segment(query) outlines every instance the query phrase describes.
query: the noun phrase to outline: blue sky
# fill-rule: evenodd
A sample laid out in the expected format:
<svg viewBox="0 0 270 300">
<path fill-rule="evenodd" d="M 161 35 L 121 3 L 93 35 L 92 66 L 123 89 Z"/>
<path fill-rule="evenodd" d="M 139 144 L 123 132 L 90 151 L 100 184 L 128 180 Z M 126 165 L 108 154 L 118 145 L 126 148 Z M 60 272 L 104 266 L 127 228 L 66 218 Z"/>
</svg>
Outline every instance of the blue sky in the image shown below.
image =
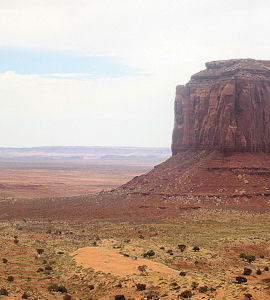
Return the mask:
<svg viewBox="0 0 270 300">
<path fill-rule="evenodd" d="M 13 71 L 19 74 L 38 74 L 42 75 L 55 74 L 70 74 L 74 73 L 79 74 L 85 74 L 86 76 L 105 77 L 130 76 L 139 75 L 138 70 L 133 67 L 129 67 L 118 61 L 115 57 L 91 56 L 82 55 L 61 51 L 44 51 L 36 49 L 12 48 L 2 47 L 4 48 L 0 48 L 0 73 L 9 71 Z"/>
</svg>

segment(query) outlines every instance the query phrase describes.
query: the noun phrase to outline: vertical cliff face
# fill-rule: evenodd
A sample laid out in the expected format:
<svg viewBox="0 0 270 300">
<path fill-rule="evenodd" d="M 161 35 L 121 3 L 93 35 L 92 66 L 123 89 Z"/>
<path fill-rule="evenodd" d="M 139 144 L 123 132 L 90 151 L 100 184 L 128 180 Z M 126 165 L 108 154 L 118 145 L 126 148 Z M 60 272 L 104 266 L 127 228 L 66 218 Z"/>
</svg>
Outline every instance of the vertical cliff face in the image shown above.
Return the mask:
<svg viewBox="0 0 270 300">
<path fill-rule="evenodd" d="M 178 86 L 176 90 L 175 109 L 175 120 L 172 143 L 172 153 L 175 154 L 185 150 L 209 149 L 212 150 L 216 149 L 225 152 L 257 152 L 261 151 L 266 152 L 270 152 L 270 61 L 261 61 L 249 59 L 242 59 L 240 60 L 234 60 L 210 62 L 206 64 L 207 69 L 192 76 L 190 82 L 184 86 Z"/>
</svg>

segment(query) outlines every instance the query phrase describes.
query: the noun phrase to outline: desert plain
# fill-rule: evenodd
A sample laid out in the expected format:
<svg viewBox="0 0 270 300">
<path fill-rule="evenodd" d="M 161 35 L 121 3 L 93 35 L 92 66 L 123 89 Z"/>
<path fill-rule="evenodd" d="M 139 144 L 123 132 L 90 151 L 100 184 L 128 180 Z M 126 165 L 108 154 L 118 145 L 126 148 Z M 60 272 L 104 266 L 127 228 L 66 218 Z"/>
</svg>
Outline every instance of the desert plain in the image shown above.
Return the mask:
<svg viewBox="0 0 270 300">
<path fill-rule="evenodd" d="M 270 247 L 269 242 L 270 216 L 267 211 L 254 211 L 230 210 L 218 208 L 205 209 L 198 207 L 179 209 L 178 213 L 155 216 L 148 213 L 152 206 L 139 206 L 138 210 L 145 211 L 132 218 L 126 211 L 119 214 L 104 218 L 101 214 L 61 214 L 59 218 L 53 214 L 32 215 L 27 203 L 50 200 L 52 204 L 59 199 L 66 199 L 70 202 L 113 188 L 124 183 L 136 175 L 144 173 L 151 168 L 151 163 L 131 162 L 121 160 L 110 164 L 77 162 L 1 162 L 0 178 L 2 207 L 0 225 L 1 252 L 0 263 L 0 279 L 1 299 L 123 299 L 270 299 Z M 5 202 L 14 202 L 14 213 L 5 214 Z M 246 278 L 247 282 L 238 283 L 237 276 Z M 166 211 L 163 206 L 159 206 L 160 212 Z M 243 275 L 250 272 L 244 269 L 251 269 L 251 275 Z M 16 211 L 15 206 L 21 208 Z"/>
</svg>

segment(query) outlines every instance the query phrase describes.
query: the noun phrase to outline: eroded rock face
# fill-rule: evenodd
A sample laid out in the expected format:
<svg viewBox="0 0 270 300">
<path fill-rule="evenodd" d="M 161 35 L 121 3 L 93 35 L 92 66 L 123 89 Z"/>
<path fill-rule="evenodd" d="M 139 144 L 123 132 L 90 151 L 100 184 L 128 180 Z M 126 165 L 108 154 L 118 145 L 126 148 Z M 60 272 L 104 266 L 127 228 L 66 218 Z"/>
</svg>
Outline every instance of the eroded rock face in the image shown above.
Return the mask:
<svg viewBox="0 0 270 300">
<path fill-rule="evenodd" d="M 172 143 L 172 152 L 174 155 L 182 151 L 187 150 L 208 149 L 212 150 L 216 149 L 225 152 L 270 152 L 270 61 L 263 61 L 248 59 L 238 59 L 240 60 L 217 61 L 206 63 L 207 69 L 192 76 L 190 82 L 183 86 L 178 86 L 176 90 L 175 109 L 175 122 Z"/>
</svg>

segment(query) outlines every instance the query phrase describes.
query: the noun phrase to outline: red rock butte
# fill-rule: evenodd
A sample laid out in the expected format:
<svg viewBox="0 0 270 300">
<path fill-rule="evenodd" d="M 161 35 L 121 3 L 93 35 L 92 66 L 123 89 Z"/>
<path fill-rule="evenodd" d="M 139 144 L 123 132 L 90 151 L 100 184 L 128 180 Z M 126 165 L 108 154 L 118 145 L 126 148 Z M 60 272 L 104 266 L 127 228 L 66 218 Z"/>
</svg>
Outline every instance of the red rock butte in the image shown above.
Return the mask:
<svg viewBox="0 0 270 300">
<path fill-rule="evenodd" d="M 177 86 L 175 104 L 175 120 L 172 144 L 172 153 L 175 154 L 187 149 L 216 149 L 221 151 L 238 152 L 257 152 L 261 151 L 266 152 L 270 152 L 270 61 L 247 59 L 233 59 L 233 60 L 206 62 L 206 69 L 192 76 L 190 82 L 183 86 Z"/>
<path fill-rule="evenodd" d="M 93 219 L 104 218 L 138 219 L 143 218 L 167 218 L 176 217 L 183 212 L 200 208 L 215 209 L 238 209 L 262 211 L 269 211 L 270 207 L 270 67 L 270 61 L 247 59 L 234 59 L 225 61 L 214 61 L 206 64 L 207 69 L 192 76 L 190 81 L 184 86 L 178 86 L 176 90 L 175 109 L 175 122 L 172 143 L 172 157 L 146 174 L 136 177 L 129 182 L 111 192 L 104 192 L 94 195 L 52 200 L 48 199 L 40 200 L 9 202 L 0 202 L 0 211 L 4 212 L 1 217 L 28 217 L 89 218 Z"/>
</svg>

